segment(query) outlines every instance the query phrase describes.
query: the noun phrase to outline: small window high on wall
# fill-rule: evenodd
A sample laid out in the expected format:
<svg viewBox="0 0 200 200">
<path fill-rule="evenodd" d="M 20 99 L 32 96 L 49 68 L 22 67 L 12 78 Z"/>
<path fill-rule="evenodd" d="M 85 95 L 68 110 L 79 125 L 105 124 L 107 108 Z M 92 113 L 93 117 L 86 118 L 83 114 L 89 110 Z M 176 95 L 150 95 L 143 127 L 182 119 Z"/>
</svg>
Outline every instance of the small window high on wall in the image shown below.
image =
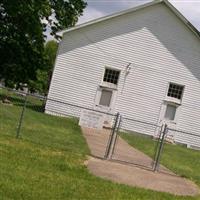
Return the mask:
<svg viewBox="0 0 200 200">
<path fill-rule="evenodd" d="M 168 91 L 167 96 L 175 98 L 181 100 L 183 95 L 184 86 L 172 83 L 171 84 L 170 82 Z"/>
<path fill-rule="evenodd" d="M 116 85 L 117 85 L 119 77 L 120 71 L 107 68 L 105 70 L 103 81 L 105 82 L 112 83 Z"/>
</svg>

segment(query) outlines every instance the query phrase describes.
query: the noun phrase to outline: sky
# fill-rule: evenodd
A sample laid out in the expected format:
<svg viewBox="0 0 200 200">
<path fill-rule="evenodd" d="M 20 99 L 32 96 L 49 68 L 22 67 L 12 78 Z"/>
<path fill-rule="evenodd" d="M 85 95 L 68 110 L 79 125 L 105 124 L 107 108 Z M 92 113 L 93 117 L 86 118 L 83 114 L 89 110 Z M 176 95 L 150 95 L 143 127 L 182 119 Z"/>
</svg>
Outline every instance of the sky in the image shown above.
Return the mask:
<svg viewBox="0 0 200 200">
<path fill-rule="evenodd" d="M 151 2 L 151 0 L 87 0 L 88 5 L 84 11 L 83 16 L 80 17 L 78 24 L 80 24 L 91 20 L 94 19 L 123 10 L 137 6 L 149 2 Z M 200 0 L 169 0 L 169 2 L 179 10 L 200 32 Z"/>
</svg>

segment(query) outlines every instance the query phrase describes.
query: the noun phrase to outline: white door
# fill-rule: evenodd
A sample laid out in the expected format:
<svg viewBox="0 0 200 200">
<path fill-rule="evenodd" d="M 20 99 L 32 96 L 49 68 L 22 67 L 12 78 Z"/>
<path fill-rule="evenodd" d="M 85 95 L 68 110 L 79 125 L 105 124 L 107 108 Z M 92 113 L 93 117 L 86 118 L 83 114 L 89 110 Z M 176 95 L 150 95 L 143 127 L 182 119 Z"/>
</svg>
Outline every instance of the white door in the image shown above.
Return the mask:
<svg viewBox="0 0 200 200">
<path fill-rule="evenodd" d="M 95 98 L 95 102 L 94 109 L 104 112 L 113 113 L 114 111 L 115 98 L 116 92 L 115 90 L 109 88 L 99 87 L 97 90 L 96 96 Z"/>
<path fill-rule="evenodd" d="M 176 129 L 178 117 L 178 113 L 179 105 L 178 105 L 174 103 L 165 101 L 162 105 L 161 107 L 159 123 L 160 125 L 165 124 L 167 124 L 168 128 L 171 129 Z M 175 133 L 175 131 L 170 131 L 170 129 L 167 133 L 167 139 L 172 142 L 174 141 Z"/>
<path fill-rule="evenodd" d="M 94 109 L 99 111 L 107 113 L 114 114 L 114 109 L 115 99 L 116 91 L 112 89 L 101 87 L 99 88 L 98 88 L 96 96 L 95 101 Z M 105 114 L 104 126 L 109 127 L 112 125 L 112 116 Z"/>
</svg>

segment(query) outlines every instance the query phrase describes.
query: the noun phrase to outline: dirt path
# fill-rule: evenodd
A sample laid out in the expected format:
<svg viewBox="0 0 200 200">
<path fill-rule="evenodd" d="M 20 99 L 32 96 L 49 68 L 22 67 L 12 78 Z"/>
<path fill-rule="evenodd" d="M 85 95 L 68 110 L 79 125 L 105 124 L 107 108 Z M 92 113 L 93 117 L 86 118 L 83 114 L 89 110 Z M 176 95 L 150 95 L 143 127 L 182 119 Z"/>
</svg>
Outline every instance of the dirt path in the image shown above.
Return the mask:
<svg viewBox="0 0 200 200">
<path fill-rule="evenodd" d="M 109 160 L 111 161 L 95 158 L 90 158 L 87 162 L 88 169 L 95 175 L 120 183 L 150 189 L 157 191 L 167 192 L 172 194 L 181 195 L 195 195 L 200 194 L 199 188 L 192 182 L 186 179 L 177 176 L 171 172 L 167 169 L 161 166 L 162 173 L 154 172 L 150 170 L 152 161 L 153 160 L 143 153 L 135 149 L 129 145 L 123 139 L 119 138 L 117 146 L 117 153 L 114 154 L 113 160 Z M 82 131 L 86 139 L 90 149 L 92 155 L 96 157 L 103 158 L 105 153 L 106 148 L 110 132 L 110 130 L 95 131 L 94 129 L 82 128 Z M 133 165 L 130 163 L 138 163 L 142 164 L 139 168 L 138 165 Z M 143 168 L 142 165 L 146 166 L 146 169 Z"/>
</svg>

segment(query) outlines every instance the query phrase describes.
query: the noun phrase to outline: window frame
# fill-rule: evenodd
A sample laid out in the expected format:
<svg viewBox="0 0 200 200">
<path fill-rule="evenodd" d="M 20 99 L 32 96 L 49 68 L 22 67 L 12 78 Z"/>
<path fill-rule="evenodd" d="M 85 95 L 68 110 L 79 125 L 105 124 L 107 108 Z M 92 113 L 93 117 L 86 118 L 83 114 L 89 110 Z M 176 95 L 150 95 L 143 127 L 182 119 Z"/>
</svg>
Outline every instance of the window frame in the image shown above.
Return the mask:
<svg viewBox="0 0 200 200">
<path fill-rule="evenodd" d="M 165 98 L 163 99 L 164 103 L 163 105 L 164 107 L 162 109 L 162 115 L 161 119 L 164 120 L 165 120 L 171 123 L 176 124 L 178 119 L 180 115 L 181 109 L 181 105 L 182 103 L 185 90 L 186 85 L 180 84 L 173 82 L 169 81 L 171 82 L 167 82 L 167 86 L 165 92 Z M 183 88 L 182 92 L 181 99 L 176 98 L 174 97 L 168 96 L 168 95 L 170 84 L 179 85 L 177 86 L 182 86 Z M 167 105 L 172 105 L 176 107 L 176 111 L 175 115 L 174 120 L 169 120 L 165 118 L 165 114 L 167 109 Z"/>
<path fill-rule="evenodd" d="M 176 99 L 176 101 L 182 102 L 184 92 L 185 88 L 185 85 L 179 84 L 172 82 L 168 82 L 168 85 L 166 93 L 166 97 L 172 99 Z M 183 87 L 181 97 L 180 99 L 175 97 L 169 96 L 168 95 L 170 87 L 170 84 L 173 84 L 174 85 Z"/>
<path fill-rule="evenodd" d="M 104 67 L 103 75 L 102 80 L 103 85 L 104 85 L 110 88 L 116 88 L 118 86 L 121 72 L 121 70 L 115 68 L 109 67 L 105 66 L 107 67 Z M 117 83 L 116 84 L 111 82 L 104 81 L 105 74 L 106 72 L 106 68 L 108 70 L 112 70 L 118 72 L 119 72 L 118 79 L 117 78 Z"/>
</svg>

